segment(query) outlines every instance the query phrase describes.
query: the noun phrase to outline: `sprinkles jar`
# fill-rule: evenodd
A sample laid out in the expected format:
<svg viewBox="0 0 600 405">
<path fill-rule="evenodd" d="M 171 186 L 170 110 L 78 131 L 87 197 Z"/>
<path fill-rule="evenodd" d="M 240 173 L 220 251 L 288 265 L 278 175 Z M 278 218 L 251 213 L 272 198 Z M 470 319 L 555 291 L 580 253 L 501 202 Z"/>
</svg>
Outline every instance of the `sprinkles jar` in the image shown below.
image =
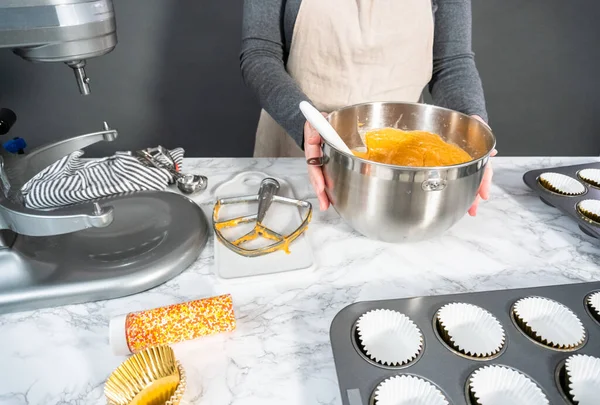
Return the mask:
<svg viewBox="0 0 600 405">
<path fill-rule="evenodd" d="M 236 324 L 231 296 L 229 294 L 203 299 L 121 315 L 110 320 L 110 344 L 114 353 L 118 355 L 125 355 L 136 353 L 149 347 L 176 343 L 218 333 L 235 330 Z"/>
</svg>

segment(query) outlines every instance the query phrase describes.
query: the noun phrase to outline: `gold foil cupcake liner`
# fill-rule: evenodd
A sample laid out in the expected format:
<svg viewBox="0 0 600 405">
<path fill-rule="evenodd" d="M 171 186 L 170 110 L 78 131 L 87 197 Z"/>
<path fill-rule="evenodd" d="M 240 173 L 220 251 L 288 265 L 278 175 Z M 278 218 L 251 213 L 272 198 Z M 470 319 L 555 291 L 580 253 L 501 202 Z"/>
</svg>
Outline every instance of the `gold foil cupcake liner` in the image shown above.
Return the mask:
<svg viewBox="0 0 600 405">
<path fill-rule="evenodd" d="M 467 357 L 482 359 L 494 357 L 502 350 L 505 344 L 505 332 L 500 322 L 489 312 L 484 309 L 474 305 L 465 303 L 453 303 L 442 306 L 436 313 L 436 325 L 441 338 L 454 350 Z"/>
<path fill-rule="evenodd" d="M 187 387 L 187 380 L 186 376 L 185 371 L 181 364 L 177 360 L 177 366 L 180 377 L 180 381 L 175 391 L 171 397 L 165 402 L 165 405 L 180 405 L 184 394 Z"/>
<path fill-rule="evenodd" d="M 423 336 L 419 328 L 408 316 L 396 311 L 385 309 L 377 309 L 365 313 L 357 320 L 356 329 L 360 347 L 365 355 L 373 361 L 384 366 L 397 367 L 404 366 L 414 361 L 423 350 Z"/>
<path fill-rule="evenodd" d="M 104 390 L 108 405 L 129 405 L 164 404 L 173 398 L 179 388 L 182 393 L 185 389 L 186 383 L 184 377 L 182 385 L 181 367 L 176 360 L 172 349 L 168 346 L 155 346 L 137 353 L 121 364 L 109 377 L 106 382 Z M 177 405 L 181 398 L 175 400 L 171 405 Z"/>
<path fill-rule="evenodd" d="M 590 168 L 588 169 L 584 169 L 578 172 L 577 174 L 579 178 L 588 184 L 589 184 L 595 187 L 600 188 L 600 169 Z"/>
<path fill-rule="evenodd" d="M 584 185 L 576 179 L 562 174 L 551 172 L 541 173 L 537 181 L 546 189 L 555 193 L 567 196 L 572 196 L 584 194 L 586 190 Z"/>
<path fill-rule="evenodd" d="M 600 200 L 589 199 L 581 201 L 577 204 L 577 211 L 588 221 L 600 224 Z"/>
<path fill-rule="evenodd" d="M 594 318 L 599 322 L 600 322 L 600 291 L 591 294 L 587 296 L 586 303 L 589 311 Z"/>
<path fill-rule="evenodd" d="M 518 300 L 513 306 L 512 311 L 512 315 L 515 322 L 524 333 L 532 339 L 537 342 L 548 347 L 560 350 L 573 350 L 577 349 L 583 345 L 586 339 L 586 331 L 581 321 L 574 312 L 562 304 L 546 298 L 540 297 L 529 297 Z"/>
</svg>

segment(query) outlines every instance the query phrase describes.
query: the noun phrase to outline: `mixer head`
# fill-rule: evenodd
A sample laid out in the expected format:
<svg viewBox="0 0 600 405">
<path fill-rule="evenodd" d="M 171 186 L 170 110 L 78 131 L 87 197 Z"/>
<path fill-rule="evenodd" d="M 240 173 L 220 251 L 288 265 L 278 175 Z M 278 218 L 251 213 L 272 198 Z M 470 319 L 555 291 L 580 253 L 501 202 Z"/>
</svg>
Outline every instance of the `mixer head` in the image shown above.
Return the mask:
<svg viewBox="0 0 600 405">
<path fill-rule="evenodd" d="M 279 182 L 271 178 L 265 178 L 261 183 L 258 194 L 248 196 L 225 198 L 218 199 L 213 209 L 213 229 L 219 241 L 232 251 L 243 256 L 250 257 L 262 256 L 279 250 L 283 250 L 289 253 L 289 245 L 301 235 L 307 228 L 312 216 L 312 206 L 309 202 L 276 195 L 280 187 Z M 294 206 L 304 210 L 302 222 L 296 229 L 286 235 L 281 234 L 267 227 L 263 222 L 269 208 L 273 203 Z M 246 204 L 258 201 L 258 209 L 256 214 L 243 216 L 226 220 L 219 220 L 220 209 L 224 206 L 238 204 Z M 254 227 L 242 236 L 233 240 L 227 238 L 222 231 L 227 228 L 236 227 L 254 222 Z M 261 238 L 272 243 L 254 248 L 243 247 L 249 242 L 254 241 Z"/>
<path fill-rule="evenodd" d="M 89 80 L 85 71 L 86 59 L 101 56 L 113 50 L 117 43 L 115 15 L 112 0 L 0 0 L 0 48 L 12 48 L 15 53 L 26 60 L 34 62 L 63 62 L 73 69 L 81 94 L 86 95 L 90 93 Z"/>
</svg>

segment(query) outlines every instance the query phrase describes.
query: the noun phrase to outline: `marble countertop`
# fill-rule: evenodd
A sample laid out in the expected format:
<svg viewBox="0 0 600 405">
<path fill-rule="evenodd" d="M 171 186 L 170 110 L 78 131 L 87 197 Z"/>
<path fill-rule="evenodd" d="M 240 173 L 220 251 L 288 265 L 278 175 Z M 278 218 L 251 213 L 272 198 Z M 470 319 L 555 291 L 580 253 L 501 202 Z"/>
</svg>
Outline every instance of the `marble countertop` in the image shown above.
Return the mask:
<svg viewBox="0 0 600 405">
<path fill-rule="evenodd" d="M 491 200 L 482 204 L 477 217 L 465 217 L 449 231 L 436 239 L 409 245 L 391 245 L 369 240 L 352 231 L 333 210 L 315 213 L 308 235 L 316 263 L 314 269 L 296 276 L 289 274 L 239 281 L 222 280 L 213 274 L 213 245 L 212 238 L 196 263 L 176 278 L 150 291 L 121 299 L 0 316 L 0 404 L 104 404 L 103 385 L 106 378 L 125 359 L 113 355 L 108 345 L 108 321 L 113 315 L 226 293 L 232 293 L 238 325 L 235 332 L 178 344 L 174 348 L 187 371 L 190 388 L 185 397 L 186 402 L 194 404 L 276 405 L 341 404 L 329 339 L 329 326 L 337 311 L 356 301 L 558 284 L 600 280 L 600 249 L 597 242 L 583 234 L 574 222 L 535 197 L 522 181 L 522 175 L 530 169 L 590 162 L 598 158 L 494 158 L 495 174 Z M 209 176 L 209 190 L 195 199 L 207 212 L 212 208 L 214 187 L 240 172 L 253 170 L 284 178 L 292 184 L 297 197 L 314 201 L 303 161 L 296 159 L 187 159 L 187 170 Z"/>
</svg>

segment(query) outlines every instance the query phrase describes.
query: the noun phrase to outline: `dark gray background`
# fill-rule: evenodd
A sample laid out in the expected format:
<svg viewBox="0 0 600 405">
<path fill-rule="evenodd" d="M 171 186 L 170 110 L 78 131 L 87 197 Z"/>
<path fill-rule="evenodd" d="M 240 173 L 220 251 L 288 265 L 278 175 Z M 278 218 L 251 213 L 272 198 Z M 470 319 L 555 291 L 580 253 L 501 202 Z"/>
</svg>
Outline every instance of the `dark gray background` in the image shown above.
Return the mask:
<svg viewBox="0 0 600 405">
<path fill-rule="evenodd" d="M 20 119 L 9 135 L 24 137 L 31 146 L 100 129 L 104 119 L 120 131 L 121 139 L 111 145 L 94 146 L 88 150 L 88 156 L 111 153 L 114 149 L 128 150 L 161 144 L 168 147 L 183 146 L 189 156 L 251 156 L 259 107 L 242 83 L 238 57 L 241 32 L 242 0 L 207 0 L 195 2 L 164 0 L 116 0 L 119 45 L 111 54 L 89 61 L 88 73 L 92 80 L 92 95 L 80 97 L 71 70 L 61 64 L 30 64 L 6 50 L 0 50 L 0 106 L 13 109 Z M 596 111 L 600 102 L 600 56 L 598 18 L 600 14 L 600 2 L 593 0 L 473 0 L 474 47 L 486 94 L 491 124 L 498 139 L 498 149 L 502 155 L 600 155 L 600 114 Z"/>
</svg>

